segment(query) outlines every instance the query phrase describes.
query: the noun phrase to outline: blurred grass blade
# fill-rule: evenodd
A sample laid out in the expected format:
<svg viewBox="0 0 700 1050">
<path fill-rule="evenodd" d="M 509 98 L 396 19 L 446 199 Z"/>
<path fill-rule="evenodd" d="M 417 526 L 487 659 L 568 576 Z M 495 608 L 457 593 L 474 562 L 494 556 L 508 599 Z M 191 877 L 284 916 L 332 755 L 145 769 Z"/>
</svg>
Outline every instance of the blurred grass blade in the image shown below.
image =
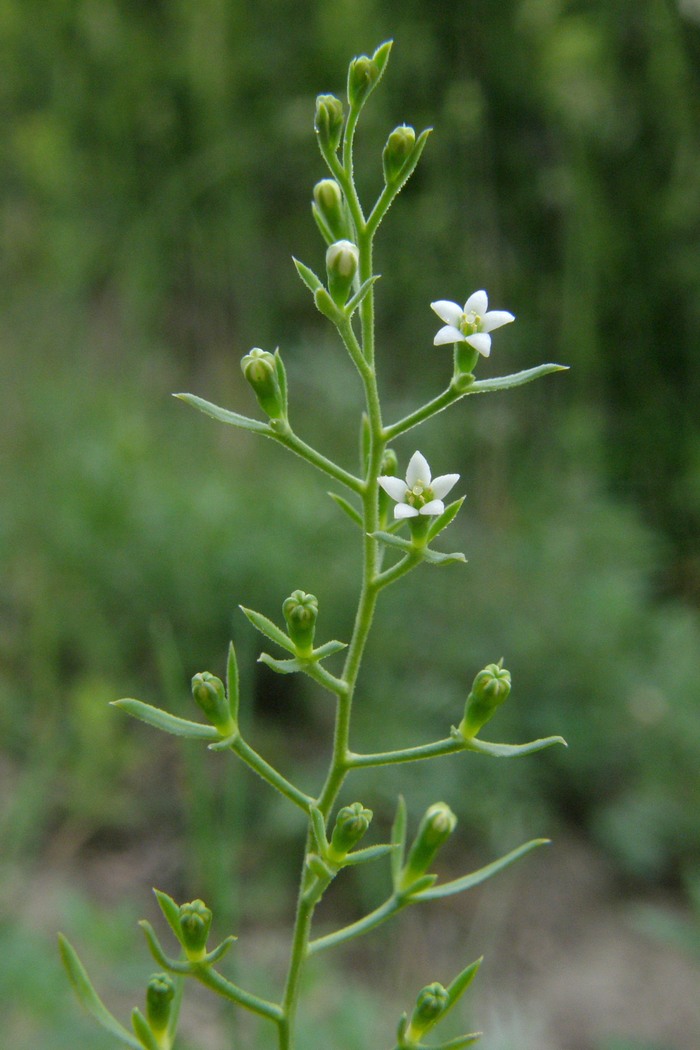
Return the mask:
<svg viewBox="0 0 700 1050">
<path fill-rule="evenodd" d="M 142 1050 L 141 1044 L 113 1016 L 106 1008 L 97 994 L 90 981 L 86 971 L 73 947 L 63 935 L 59 933 L 58 938 L 62 961 L 72 985 L 81 1004 L 86 1010 L 99 1024 L 132 1050 Z"/>
<path fill-rule="evenodd" d="M 111 701 L 111 705 L 123 710 L 128 714 L 154 727 L 177 736 L 210 740 L 217 740 L 219 735 L 216 729 L 212 726 L 190 721 L 171 714 L 163 710 L 132 698 L 123 698 L 115 701 Z"/>
</svg>

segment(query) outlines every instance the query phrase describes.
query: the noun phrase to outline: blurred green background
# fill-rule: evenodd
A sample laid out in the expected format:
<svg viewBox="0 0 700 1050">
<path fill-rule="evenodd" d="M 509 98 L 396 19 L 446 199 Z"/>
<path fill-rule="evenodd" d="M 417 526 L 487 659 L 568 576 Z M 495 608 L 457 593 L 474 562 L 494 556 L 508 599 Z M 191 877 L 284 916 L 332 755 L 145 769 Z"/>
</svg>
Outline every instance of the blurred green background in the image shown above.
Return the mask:
<svg viewBox="0 0 700 1050">
<path fill-rule="evenodd" d="M 184 389 L 245 413 L 257 414 L 237 363 L 252 345 L 283 349 L 299 432 L 352 468 L 359 389 L 339 347 L 293 270 L 291 254 L 320 269 L 324 249 L 310 216 L 311 187 L 325 174 L 311 128 L 316 93 L 342 90 L 348 59 L 391 36 L 396 41 L 387 76 L 367 109 L 358 139 L 359 182 L 367 198 L 380 190 L 382 144 L 396 123 L 436 128 L 419 169 L 382 228 L 377 249 L 379 365 L 389 421 L 444 388 L 450 355 L 433 347 L 432 299 L 462 300 L 478 286 L 519 319 L 499 336 L 481 377 L 560 360 L 572 370 L 509 394 L 469 401 L 397 445 L 402 463 L 419 446 L 437 473 L 460 471 L 468 501 L 445 541 L 469 557 L 467 568 L 421 570 L 386 595 L 371 642 L 357 706 L 356 747 L 377 750 L 435 739 L 457 721 L 474 671 L 503 655 L 514 676 L 514 694 L 491 735 L 509 741 L 562 732 L 571 748 L 504 765 L 478 759 L 373 773 L 347 790 L 375 810 L 380 835 L 405 785 L 412 815 L 443 796 L 460 816 L 464 853 L 454 844 L 446 862 L 458 873 L 539 834 L 552 834 L 585 870 L 604 870 L 603 905 L 663 901 L 688 933 L 700 847 L 700 3 L 653 0 L 332 0 L 196 0 L 0 0 L 0 231 L 0 337 L 4 407 L 0 419 L 0 873 L 1 998 L 10 1050 L 112 1045 L 81 1019 L 57 967 L 52 933 L 59 924 L 96 968 L 96 983 L 130 1005 L 151 969 L 132 922 L 150 909 L 149 886 L 214 903 L 223 932 L 241 930 L 241 958 L 273 991 L 283 960 L 300 846 L 298 820 L 232 763 L 127 723 L 106 701 L 130 694 L 190 716 L 187 682 L 196 670 L 222 671 L 229 637 L 238 645 L 248 698 L 243 725 L 264 754 L 312 791 L 322 776 L 332 712 L 315 690 L 256 668 L 257 642 L 237 608 L 239 602 L 275 617 L 289 590 L 300 586 L 320 596 L 323 637 L 348 637 L 357 589 L 357 536 L 326 495 L 325 480 L 283 452 L 193 413 L 169 394 Z M 408 920 L 390 966 L 374 940 L 367 956 L 340 953 L 337 974 L 314 977 L 304 1047 L 390 1045 L 395 1019 L 423 983 L 452 976 L 417 965 L 407 933 L 431 940 L 457 968 L 480 953 L 508 910 L 464 944 Z M 693 1050 L 700 1038 L 700 1019 L 640 1034 L 633 1021 L 578 1028 L 550 1003 L 523 1016 L 515 977 L 502 996 L 494 973 L 494 1019 L 473 1011 L 494 1050 Z M 340 888 L 322 922 L 358 915 L 381 898 L 384 873 L 370 872 Z M 226 1021 L 196 1007 L 187 1046 L 230 1046 Z M 646 923 L 644 950 L 669 952 L 675 939 L 662 921 Z M 533 893 L 547 894 L 549 853 L 538 865 Z M 573 897 L 552 941 L 581 917 Z M 678 959 L 697 959 L 697 938 L 685 937 Z M 541 973 L 523 946 L 520 973 Z"/>
</svg>

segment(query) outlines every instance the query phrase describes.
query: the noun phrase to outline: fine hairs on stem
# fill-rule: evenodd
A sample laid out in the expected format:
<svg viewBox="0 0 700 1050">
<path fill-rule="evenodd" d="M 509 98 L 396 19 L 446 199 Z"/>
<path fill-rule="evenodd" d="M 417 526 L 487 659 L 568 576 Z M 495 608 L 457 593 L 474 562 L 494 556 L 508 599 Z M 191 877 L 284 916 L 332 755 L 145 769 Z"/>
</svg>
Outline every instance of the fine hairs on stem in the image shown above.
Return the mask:
<svg viewBox="0 0 700 1050">
<path fill-rule="evenodd" d="M 363 395 L 357 411 L 361 456 L 355 473 L 308 444 L 296 431 L 282 352 L 252 348 L 240 365 L 264 418 L 248 417 L 186 392 L 175 396 L 218 421 L 274 441 L 342 488 L 329 494 L 356 528 L 349 558 L 361 551 L 359 591 L 353 629 L 348 642 L 333 639 L 317 644 L 316 627 L 322 625 L 319 598 L 299 588 L 283 600 L 277 622 L 257 611 L 241 606 L 243 615 L 273 648 L 258 658 L 278 674 L 304 674 L 334 699 L 335 717 L 325 777 L 319 785 L 292 783 L 243 736 L 247 704 L 241 703 L 237 657 L 231 642 L 224 681 L 208 671 L 194 675 L 191 684 L 193 702 L 206 720 L 193 722 L 131 697 L 114 701 L 115 707 L 159 730 L 195 740 L 215 751 L 228 752 L 306 817 L 306 838 L 286 978 L 275 1002 L 231 982 L 219 967 L 237 939 L 230 935 L 211 947 L 212 910 L 200 899 L 180 904 L 160 889 L 154 891 L 176 952 L 169 954 L 150 922 L 141 923 L 147 946 L 161 971 L 147 982 L 144 1010 L 133 1009 L 130 1031 L 115 1018 L 97 994 L 73 946 L 60 935 L 60 954 L 80 1002 L 119 1043 L 138 1050 L 170 1050 L 176 1043 L 180 1006 L 189 977 L 215 994 L 269 1022 L 269 1046 L 287 1050 L 300 1047 L 296 1035 L 303 976 L 308 958 L 373 930 L 409 906 L 464 892 L 489 878 L 548 840 L 535 838 L 473 872 L 442 882 L 434 870 L 440 848 L 455 831 L 456 816 L 443 800 L 430 805 L 410 835 L 406 803 L 399 797 L 390 841 L 366 844 L 373 813 L 362 800 L 336 808 L 341 789 L 358 781 L 362 768 L 396 765 L 473 752 L 503 758 L 527 755 L 564 742 L 558 735 L 519 744 L 486 741 L 479 735 L 511 693 L 511 675 L 501 661 L 487 664 L 474 675 L 459 722 L 436 740 L 397 750 L 359 753 L 351 749 L 352 712 L 366 644 L 382 592 L 415 570 L 465 562 L 464 554 L 433 546 L 460 511 L 464 497 L 444 503 L 460 479 L 456 472 L 434 476 L 426 457 L 418 450 L 402 466 L 390 442 L 472 395 L 505 391 L 563 369 L 559 364 L 542 364 L 514 374 L 480 380 L 475 375 L 480 359 L 491 355 L 492 333 L 516 320 L 509 311 L 489 309 L 487 292 L 478 289 L 463 304 L 441 299 L 429 305 L 444 324 L 434 337 L 435 347 L 452 347 L 446 389 L 399 420 L 385 422 L 376 371 L 374 242 L 379 226 L 418 163 L 430 135 L 402 124 L 389 133 L 382 155 L 384 186 L 371 208 L 362 205 L 354 179 L 354 137 L 359 118 L 386 69 L 392 45 L 390 41 L 350 62 L 345 102 L 330 93 L 317 97 L 314 126 L 318 147 L 330 174 L 313 188 L 312 214 L 325 245 L 325 272 L 322 277 L 298 259 L 293 261 L 319 312 L 332 324 L 359 377 Z M 313 932 L 314 911 L 343 869 L 366 863 L 386 864 L 391 875 L 392 893 L 358 921 L 319 936 Z M 423 988 L 399 1020 L 393 1050 L 429 1046 L 453 1050 L 473 1044 L 478 1032 L 424 1043 L 472 982 L 482 960 L 472 961 L 446 985 L 436 981 Z M 357 433 L 348 434 L 347 449 L 357 448 Z M 446 359 L 437 351 L 436 368 Z"/>
</svg>

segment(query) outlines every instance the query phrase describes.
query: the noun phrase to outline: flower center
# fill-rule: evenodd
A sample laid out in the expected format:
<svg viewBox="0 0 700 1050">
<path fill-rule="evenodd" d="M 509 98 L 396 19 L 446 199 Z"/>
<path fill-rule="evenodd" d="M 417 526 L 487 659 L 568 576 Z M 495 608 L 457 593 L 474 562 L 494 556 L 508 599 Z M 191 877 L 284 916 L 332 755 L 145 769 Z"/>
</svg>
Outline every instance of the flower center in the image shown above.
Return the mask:
<svg viewBox="0 0 700 1050">
<path fill-rule="evenodd" d="M 414 507 L 420 508 L 430 501 L 432 495 L 429 487 L 423 481 L 418 479 L 412 488 L 406 490 L 405 502 Z"/>
<path fill-rule="evenodd" d="M 462 314 L 462 318 L 459 324 L 459 329 L 464 336 L 476 334 L 480 329 L 482 319 L 474 310 Z"/>
</svg>

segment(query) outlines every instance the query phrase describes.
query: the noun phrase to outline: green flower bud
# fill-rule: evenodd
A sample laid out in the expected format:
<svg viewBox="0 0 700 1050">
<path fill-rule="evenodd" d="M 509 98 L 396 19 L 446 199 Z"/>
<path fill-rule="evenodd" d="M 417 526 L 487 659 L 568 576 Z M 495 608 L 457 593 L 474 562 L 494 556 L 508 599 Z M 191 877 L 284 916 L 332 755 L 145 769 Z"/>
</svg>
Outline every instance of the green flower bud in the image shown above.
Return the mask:
<svg viewBox="0 0 700 1050">
<path fill-rule="evenodd" d="M 360 106 L 366 98 L 379 78 L 380 72 L 379 68 L 374 60 L 365 55 L 361 55 L 353 60 L 349 67 L 347 92 L 350 106 L 356 108 Z"/>
<path fill-rule="evenodd" d="M 340 240 L 347 235 L 347 224 L 343 206 L 342 192 L 338 183 L 333 179 L 323 179 L 314 186 L 313 194 L 315 207 L 335 240 Z"/>
<path fill-rule="evenodd" d="M 300 656 L 310 656 L 312 652 L 315 629 L 318 612 L 318 600 L 314 595 L 306 593 L 299 589 L 293 592 L 283 603 L 283 613 L 288 629 L 289 636 L 294 643 Z"/>
<path fill-rule="evenodd" d="M 367 831 L 373 815 L 371 810 L 364 808 L 361 803 L 356 802 L 351 805 L 341 808 L 337 814 L 335 826 L 332 834 L 329 853 L 329 859 L 334 862 L 340 862 L 358 843 Z"/>
<path fill-rule="evenodd" d="M 406 1041 L 410 1043 L 418 1040 L 425 1031 L 434 1025 L 437 1020 L 444 1012 L 449 1004 L 449 996 L 447 991 L 438 981 L 422 989 L 418 996 L 409 1027 L 405 1034 Z"/>
<path fill-rule="evenodd" d="M 212 724 L 216 726 L 221 732 L 233 733 L 233 722 L 229 704 L 223 682 L 217 677 L 208 672 L 203 672 L 194 675 L 191 681 L 192 696 L 195 702 L 201 709 Z"/>
<path fill-rule="evenodd" d="M 414 129 L 409 126 L 403 125 L 394 129 L 389 136 L 383 152 L 382 160 L 385 180 L 387 184 L 394 182 L 400 175 L 414 148 L 416 138 Z"/>
<path fill-rule="evenodd" d="M 476 675 L 466 702 L 464 716 L 458 731 L 467 739 L 473 738 L 485 723 L 489 721 L 508 696 L 511 689 L 511 676 L 509 671 L 503 667 L 501 661 L 497 664 L 489 664 Z"/>
<path fill-rule="evenodd" d="M 168 1024 L 172 1002 L 175 992 L 173 980 L 169 975 L 161 973 L 152 975 L 147 986 L 146 997 L 146 1009 L 148 1022 L 154 1033 L 159 1033 L 165 1030 Z"/>
<path fill-rule="evenodd" d="M 380 475 L 395 477 L 398 469 L 398 460 L 395 451 L 388 447 L 384 452 L 382 457 Z M 393 510 L 394 502 L 387 492 L 380 486 L 378 495 L 379 499 L 379 511 L 383 529 L 388 518 L 393 518 Z"/>
<path fill-rule="evenodd" d="M 344 120 L 344 114 L 342 102 L 335 96 L 327 94 L 317 96 L 314 125 L 315 130 L 319 138 L 320 146 L 329 149 L 333 154 L 337 151 L 341 138 Z"/>
<path fill-rule="evenodd" d="M 329 290 L 333 299 L 337 305 L 343 306 L 348 298 L 359 263 L 359 253 L 357 247 L 351 242 L 347 240 L 340 240 L 330 245 L 326 253 L 326 263 L 328 278 Z"/>
<path fill-rule="evenodd" d="M 179 911 L 179 924 L 181 932 L 182 944 L 190 961 L 200 961 L 206 953 L 206 945 L 212 921 L 212 912 L 200 898 L 195 901 L 181 905 Z"/>
<path fill-rule="evenodd" d="M 260 406 L 267 415 L 273 419 L 284 418 L 285 412 L 284 399 L 280 388 L 277 369 L 277 363 L 274 355 L 259 348 L 254 348 L 241 359 L 241 368 L 246 379 L 252 388 Z"/>
<path fill-rule="evenodd" d="M 423 817 L 400 878 L 400 888 L 407 889 L 427 872 L 438 850 L 453 832 L 458 819 L 445 803 L 439 802 L 430 806 Z"/>
</svg>

